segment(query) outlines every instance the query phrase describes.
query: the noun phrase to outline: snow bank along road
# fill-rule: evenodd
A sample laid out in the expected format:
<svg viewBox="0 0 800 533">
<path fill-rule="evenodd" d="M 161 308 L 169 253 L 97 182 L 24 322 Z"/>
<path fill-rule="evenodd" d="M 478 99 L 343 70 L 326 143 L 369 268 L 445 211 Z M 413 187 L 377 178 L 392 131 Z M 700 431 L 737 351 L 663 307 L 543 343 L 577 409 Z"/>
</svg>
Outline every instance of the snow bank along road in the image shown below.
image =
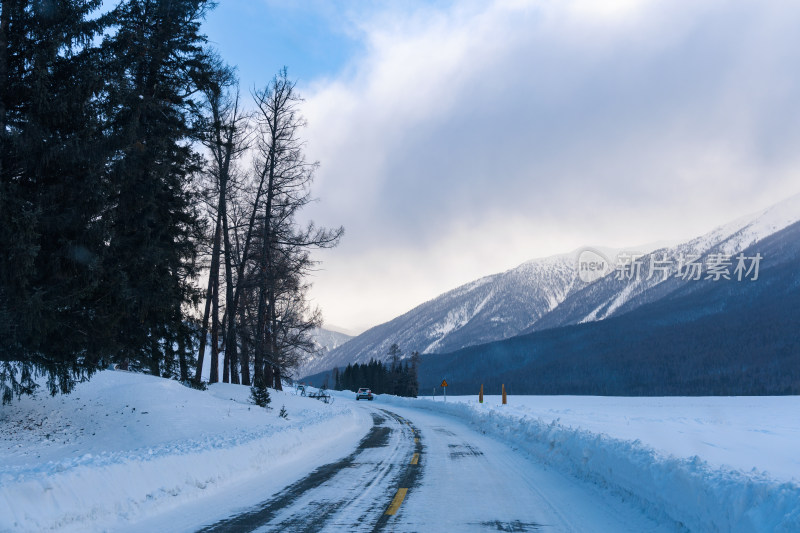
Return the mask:
<svg viewBox="0 0 800 533">
<path fill-rule="evenodd" d="M 257 505 L 238 514 L 206 525 L 202 532 L 408 531 L 610 531 L 617 532 L 676 531 L 680 526 L 672 522 L 659 524 L 645 516 L 638 510 L 595 486 L 567 477 L 522 457 L 513 449 L 448 416 L 414 409 L 361 403 L 357 406 L 370 412 L 374 425 L 352 453 L 345 458 L 321 467 Z"/>
<path fill-rule="evenodd" d="M 499 406 L 497 397 L 479 405 L 473 398 L 441 402 L 380 396 L 373 402 L 356 402 L 352 393 L 334 393 L 338 400 L 331 406 L 287 392 L 272 391 L 273 410 L 252 407 L 248 387 L 217 383 L 202 393 L 169 380 L 132 373 L 107 371 L 80 385 L 72 395 L 26 397 L 0 409 L 0 532 L 30 532 L 269 531 L 589 531 L 663 531 L 800 532 L 800 485 L 795 452 L 800 434 L 796 398 L 626 399 L 515 397 L 513 405 Z M 277 415 L 280 406 L 286 406 L 288 420 Z"/>
<path fill-rule="evenodd" d="M 40 393 L 0 407 L 0 533 L 56 531 L 64 533 L 113 532 L 190 531 L 242 507 L 256 504 L 316 468 L 348 455 L 372 425 L 371 416 L 351 402 L 340 401 L 332 406 L 285 391 L 271 391 L 273 409 L 257 408 L 249 402 L 249 387 L 217 383 L 204 392 L 190 389 L 172 380 L 128 372 L 102 371 L 89 382 L 81 383 L 71 395 L 51 397 Z M 287 420 L 278 415 L 282 405 L 289 413 Z"/>
</svg>

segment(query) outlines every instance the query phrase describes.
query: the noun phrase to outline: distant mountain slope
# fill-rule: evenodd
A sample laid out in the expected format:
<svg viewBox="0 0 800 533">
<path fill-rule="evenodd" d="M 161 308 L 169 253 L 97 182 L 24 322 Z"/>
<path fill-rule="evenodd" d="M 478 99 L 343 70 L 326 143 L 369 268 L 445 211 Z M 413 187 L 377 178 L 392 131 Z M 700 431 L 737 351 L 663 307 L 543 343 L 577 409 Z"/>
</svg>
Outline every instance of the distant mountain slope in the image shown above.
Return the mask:
<svg viewBox="0 0 800 533">
<path fill-rule="evenodd" d="M 566 254 L 530 261 L 506 272 L 485 277 L 443 294 L 388 322 L 370 329 L 324 357 L 311 360 L 300 369 L 298 375 L 308 375 L 357 362 L 367 362 L 370 358 L 385 359 L 390 345 L 396 342 L 407 354 L 415 350 L 425 353 L 446 353 L 465 347 L 508 338 L 524 333 L 601 320 L 628 312 L 643 305 L 657 301 L 689 281 L 674 277 L 675 269 L 681 257 L 694 255 L 703 258 L 712 253 L 734 254 L 800 220 L 800 194 L 760 212 L 741 218 L 685 243 L 669 247 L 642 247 L 631 250 L 645 254 L 641 259 L 642 277 L 632 280 L 617 280 L 614 272 L 589 283 L 579 279 L 577 265 L 580 249 Z M 673 266 L 666 279 L 658 273 L 648 280 L 650 264 L 655 260 L 665 260 Z M 612 261 L 620 250 L 598 249 L 602 254 Z"/>
<path fill-rule="evenodd" d="M 448 353 L 423 356 L 420 368 L 420 390 L 428 390 L 446 377 L 452 394 L 476 393 L 481 383 L 495 395 L 503 383 L 510 393 L 527 394 L 674 395 L 752 395 L 800 393 L 800 234 L 800 222 L 760 241 L 745 252 L 749 254 L 761 253 L 765 258 L 758 281 L 710 280 L 680 284 L 657 301 L 601 321 L 550 329 Z"/>
<path fill-rule="evenodd" d="M 681 257 L 695 256 L 705 260 L 711 254 L 735 255 L 764 238 L 800 220 L 800 194 L 758 213 L 744 217 L 719 227 L 704 235 L 670 248 L 661 248 L 641 258 L 641 278 L 631 280 L 619 280 L 615 274 L 608 275 L 594 282 L 576 289 L 556 308 L 523 332 L 539 331 L 560 326 L 600 320 L 627 312 L 645 304 L 656 301 L 688 281 L 674 277 Z M 657 271 L 647 280 L 653 260 L 672 265 L 667 278 Z"/>
<path fill-rule="evenodd" d="M 352 336 L 340 332 L 327 329 L 323 328 L 315 328 L 313 332 L 314 341 L 317 347 L 316 353 L 306 355 L 299 367 L 299 371 L 295 371 L 294 375 L 300 377 L 306 375 L 306 373 L 300 373 L 308 366 L 312 366 L 318 361 L 326 360 L 325 359 L 331 351 L 340 347 L 353 338 Z"/>
<path fill-rule="evenodd" d="M 316 328 L 313 334 L 317 345 L 322 352 L 329 352 L 341 346 L 352 339 L 354 336 L 328 329 L 322 328 Z"/>
<path fill-rule="evenodd" d="M 384 359 L 392 343 L 399 344 L 407 355 L 414 350 L 421 352 L 450 351 L 469 345 L 514 336 L 559 304 L 567 295 L 575 280 L 575 259 L 571 254 L 566 254 L 525 263 L 506 272 L 485 277 L 457 288 L 429 301 L 390 321 L 375 327 L 356 337 L 324 358 L 316 359 L 303 366 L 299 375 L 307 375 L 355 362 L 366 362 L 371 358 Z"/>
</svg>

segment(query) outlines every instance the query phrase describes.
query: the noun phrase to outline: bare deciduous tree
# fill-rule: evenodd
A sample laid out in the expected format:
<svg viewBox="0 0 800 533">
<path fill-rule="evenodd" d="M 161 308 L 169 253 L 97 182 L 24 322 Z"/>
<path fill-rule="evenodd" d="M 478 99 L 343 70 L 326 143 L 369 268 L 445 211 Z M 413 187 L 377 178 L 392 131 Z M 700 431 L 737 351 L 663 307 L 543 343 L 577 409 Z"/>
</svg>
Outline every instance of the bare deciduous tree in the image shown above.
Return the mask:
<svg viewBox="0 0 800 533">
<path fill-rule="evenodd" d="M 300 227 L 296 220 L 297 212 L 311 201 L 309 188 L 318 164 L 305 160 L 304 143 L 299 135 L 306 122 L 297 110 L 301 99 L 284 68 L 265 89 L 256 92 L 258 136 L 256 143 L 260 173 L 265 179 L 265 190 L 258 210 L 259 226 L 257 268 L 257 297 L 254 375 L 254 381 L 280 388 L 282 372 L 293 364 L 298 350 L 309 349 L 308 331 L 319 324 L 319 313 L 308 311 L 304 297 L 306 288 L 301 279 L 313 266 L 310 256 L 310 249 L 335 246 L 343 233 L 343 228 L 330 229 L 318 228 L 312 223 L 305 227 Z"/>
</svg>

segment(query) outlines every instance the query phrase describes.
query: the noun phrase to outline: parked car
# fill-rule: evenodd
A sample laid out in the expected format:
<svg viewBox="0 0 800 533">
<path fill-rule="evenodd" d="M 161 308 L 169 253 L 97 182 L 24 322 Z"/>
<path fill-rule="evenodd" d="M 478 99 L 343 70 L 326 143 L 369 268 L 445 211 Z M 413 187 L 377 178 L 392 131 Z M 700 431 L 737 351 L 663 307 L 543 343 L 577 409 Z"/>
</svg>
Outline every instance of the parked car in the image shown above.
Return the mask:
<svg viewBox="0 0 800 533">
<path fill-rule="evenodd" d="M 373 400 L 373 395 L 370 389 L 366 388 L 359 388 L 356 394 L 356 400 L 365 399 L 369 400 Z"/>
</svg>

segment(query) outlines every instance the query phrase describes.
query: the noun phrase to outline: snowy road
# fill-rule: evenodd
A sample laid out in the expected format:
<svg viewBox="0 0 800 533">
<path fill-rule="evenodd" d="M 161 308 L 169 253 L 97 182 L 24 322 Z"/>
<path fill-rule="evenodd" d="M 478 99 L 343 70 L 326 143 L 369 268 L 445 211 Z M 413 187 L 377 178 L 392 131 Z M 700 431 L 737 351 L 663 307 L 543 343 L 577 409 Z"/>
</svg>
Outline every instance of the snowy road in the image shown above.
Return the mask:
<svg viewBox="0 0 800 533">
<path fill-rule="evenodd" d="M 84 533 L 88 532 L 307 531 L 663 531 L 800 532 L 800 488 L 797 483 L 797 398 L 656 398 L 514 397 L 510 405 L 501 406 L 499 397 L 488 397 L 482 405 L 472 396 L 447 402 L 380 396 L 373 402 L 356 402 L 352 393 L 336 392 L 336 403 L 329 405 L 285 391 L 273 391 L 273 409 L 254 409 L 246 386 L 215 384 L 199 392 L 171 380 L 125 372 L 104 371 L 68 397 L 32 396 L 0 409 L 0 531 Z M 278 415 L 278 405 L 290 413 L 287 419 Z"/>
<path fill-rule="evenodd" d="M 201 530 L 205 532 L 278 531 L 302 532 L 356 530 L 372 531 L 395 530 L 393 523 L 402 498 L 389 495 L 404 494 L 417 483 L 421 466 L 418 461 L 423 446 L 415 434 L 416 430 L 402 417 L 385 410 L 372 410 L 373 426 L 352 454 L 339 461 L 322 466 L 257 507 L 234 517 L 226 519 Z"/>
<path fill-rule="evenodd" d="M 677 524 L 657 524 L 631 505 L 593 485 L 565 476 L 532 461 L 505 445 L 448 416 L 407 408 L 376 406 L 365 402 L 359 405 L 373 416 L 373 427 L 350 456 L 319 468 L 253 508 L 205 527 L 202 532 L 276 531 L 308 532 L 325 531 L 555 531 L 677 531 Z"/>
</svg>

